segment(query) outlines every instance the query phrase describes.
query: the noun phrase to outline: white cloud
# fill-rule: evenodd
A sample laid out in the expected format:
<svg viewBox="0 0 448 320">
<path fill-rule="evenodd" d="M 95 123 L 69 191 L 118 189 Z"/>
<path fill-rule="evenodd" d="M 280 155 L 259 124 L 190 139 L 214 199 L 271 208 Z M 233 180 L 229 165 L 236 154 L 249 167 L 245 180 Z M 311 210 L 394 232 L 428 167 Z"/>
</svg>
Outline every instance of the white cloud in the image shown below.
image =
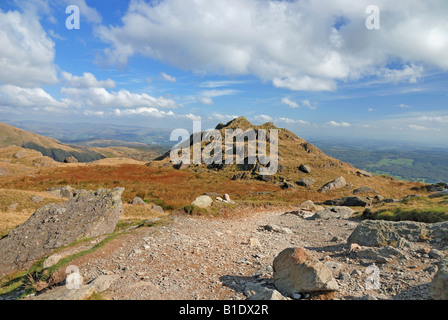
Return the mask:
<svg viewBox="0 0 448 320">
<path fill-rule="evenodd" d="M 36 16 L 30 14 L 23 14 L 16 11 L 9 11 L 4 13 L 0 8 L 0 83 L 14 85 L 24 87 L 35 87 L 47 84 L 52 84 L 57 82 L 57 74 L 54 62 L 55 52 L 54 47 L 54 43 L 47 35 Z"/>
<path fill-rule="evenodd" d="M 82 88 L 64 88 L 61 89 L 61 93 L 68 95 L 85 106 L 92 108 L 124 108 L 128 109 L 143 108 L 151 108 L 174 109 L 182 106 L 178 104 L 173 100 L 162 97 L 156 98 L 144 93 L 142 94 L 132 93 L 125 89 L 110 92 L 104 88 L 98 88 L 94 87 L 84 89 Z"/>
<path fill-rule="evenodd" d="M 412 129 L 421 131 L 425 131 L 428 129 L 423 126 L 413 124 L 409 124 L 408 127 Z"/>
<path fill-rule="evenodd" d="M 164 72 L 161 73 L 161 78 L 166 81 L 172 82 L 176 82 L 177 81 L 175 77 L 169 75 Z"/>
<path fill-rule="evenodd" d="M 4 85 L 0 87 L 0 105 L 15 108 L 15 109 L 26 108 L 31 109 L 31 108 L 54 112 L 62 112 L 73 107 L 78 107 L 80 106 L 69 99 L 63 99 L 59 101 L 54 98 L 47 92 L 40 88 L 24 88 L 12 85 Z"/>
<path fill-rule="evenodd" d="M 351 127 L 351 124 L 347 122 L 339 122 L 331 121 L 327 123 L 329 125 L 335 127 Z"/>
<path fill-rule="evenodd" d="M 283 98 L 282 98 L 281 102 L 286 105 L 287 105 L 291 108 L 295 109 L 300 107 L 297 103 L 293 101 L 286 97 L 285 97 Z"/>
<path fill-rule="evenodd" d="M 272 122 L 273 120 L 274 119 L 270 116 L 266 115 L 261 114 L 263 115 L 257 115 L 253 117 L 254 121 L 259 123 Z"/>
<path fill-rule="evenodd" d="M 334 91 L 338 82 L 375 77 L 385 82 L 417 82 L 424 74 L 424 70 L 432 67 L 448 70 L 448 25 L 446 21 L 448 2 L 441 0 L 405 0 L 395 1 L 379 0 L 375 3 L 383 12 L 381 30 L 370 31 L 365 28 L 365 9 L 370 3 L 366 0 L 275 1 L 241 0 L 216 1 L 168 0 L 148 3 L 140 0 L 133 0 L 123 18 L 121 26 L 102 26 L 97 29 L 97 35 L 110 46 L 104 52 L 109 62 L 123 65 L 127 64 L 129 58 L 137 54 L 167 62 L 181 68 L 196 72 L 229 75 L 253 75 L 264 81 L 272 81 L 274 86 L 291 90 L 322 91 Z M 401 66 L 387 67 L 391 61 L 400 61 Z M 346 21 L 341 25 L 336 25 L 336 21 Z"/>
<path fill-rule="evenodd" d="M 404 104 L 401 104 L 397 106 L 404 109 L 407 109 L 412 108 L 408 105 Z"/>
<path fill-rule="evenodd" d="M 208 97 L 198 97 L 197 100 L 201 103 L 205 105 L 213 105 L 214 103 L 212 98 Z"/>
<path fill-rule="evenodd" d="M 240 92 L 239 90 L 231 89 L 225 89 L 219 90 L 213 89 L 215 90 L 209 90 L 201 92 L 201 96 L 210 98 L 224 96 L 230 95 L 234 95 Z"/>
<path fill-rule="evenodd" d="M 303 107 L 307 108 L 311 110 L 314 110 L 318 108 L 318 102 L 312 102 L 308 100 L 302 100 L 299 104 L 293 101 L 286 97 L 284 98 L 282 98 L 281 102 L 286 105 L 287 105 L 291 108 L 296 109 Z"/>
<path fill-rule="evenodd" d="M 216 88 L 225 87 L 233 85 L 245 84 L 249 82 L 245 81 L 229 80 L 220 80 L 218 81 L 208 81 L 204 82 L 199 85 L 200 87 L 211 88 Z"/>
<path fill-rule="evenodd" d="M 112 88 L 116 86 L 115 81 L 109 79 L 102 81 L 98 81 L 93 74 L 87 72 L 83 73 L 83 76 L 75 76 L 70 73 L 66 72 L 62 72 L 63 78 L 67 81 L 69 86 L 77 88 L 98 88 L 102 87 L 107 88 Z"/>
<path fill-rule="evenodd" d="M 277 117 L 274 121 L 274 123 L 278 123 L 295 124 L 306 125 L 310 125 L 310 123 L 306 121 L 302 120 L 296 120 L 288 118 L 282 117 L 278 118 Z"/>
</svg>

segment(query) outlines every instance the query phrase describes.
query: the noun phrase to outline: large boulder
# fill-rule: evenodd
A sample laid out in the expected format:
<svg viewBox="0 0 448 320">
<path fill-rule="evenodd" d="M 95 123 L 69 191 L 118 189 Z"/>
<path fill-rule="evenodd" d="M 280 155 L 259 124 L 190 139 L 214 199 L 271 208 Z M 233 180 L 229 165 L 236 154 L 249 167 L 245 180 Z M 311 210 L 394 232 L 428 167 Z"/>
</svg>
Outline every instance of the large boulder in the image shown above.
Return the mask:
<svg viewBox="0 0 448 320">
<path fill-rule="evenodd" d="M 312 220 L 319 219 L 325 220 L 334 219 L 347 219 L 351 218 L 356 211 L 348 207 L 342 206 L 336 206 L 334 207 L 328 207 L 315 213 L 311 218 Z"/>
<path fill-rule="evenodd" d="M 325 193 L 335 189 L 341 188 L 346 186 L 347 183 L 346 182 L 345 178 L 341 176 L 327 183 L 321 187 L 318 191 L 322 193 Z"/>
<path fill-rule="evenodd" d="M 57 248 L 68 245 L 83 238 L 96 237 L 108 233 L 112 233 L 123 212 L 121 198 L 124 188 L 116 188 L 111 190 L 107 189 L 100 189 L 96 191 L 82 191 L 64 203 L 56 205 L 52 204 L 46 205 L 37 210 L 26 222 L 10 232 L 7 237 L 0 240 L 0 277 L 11 272 L 28 268 L 36 261 L 44 257 Z"/>
<path fill-rule="evenodd" d="M 378 220 L 365 220 L 360 223 L 349 237 L 347 241 L 350 245 L 354 243 L 364 246 L 379 247 L 389 245 L 399 247 L 407 242 L 415 242 L 424 241 L 431 238 L 443 240 L 448 240 L 448 222 L 443 222 L 431 224 L 427 224 L 419 222 L 407 221 L 402 221 L 398 222 Z"/>
<path fill-rule="evenodd" d="M 206 195 L 203 195 L 198 197 L 190 204 L 201 208 L 207 208 L 211 206 L 213 202 L 212 198 L 210 196 Z"/>
<path fill-rule="evenodd" d="M 368 207 L 372 205 L 372 200 L 368 198 L 356 196 L 352 196 L 354 197 L 346 197 L 330 200 L 325 201 L 323 205 L 338 206 L 359 207 Z"/>
<path fill-rule="evenodd" d="M 431 295 L 434 300 L 448 300 L 448 259 L 444 259 L 439 262 L 438 266 L 438 270 L 431 283 Z"/>
<path fill-rule="evenodd" d="M 274 260 L 273 265 L 273 278 L 275 287 L 283 294 L 291 296 L 296 293 L 309 293 L 323 291 L 334 291 L 338 290 L 338 285 L 333 276 L 332 271 L 321 262 L 315 258 L 304 248 L 287 248 L 280 253 Z"/>
</svg>

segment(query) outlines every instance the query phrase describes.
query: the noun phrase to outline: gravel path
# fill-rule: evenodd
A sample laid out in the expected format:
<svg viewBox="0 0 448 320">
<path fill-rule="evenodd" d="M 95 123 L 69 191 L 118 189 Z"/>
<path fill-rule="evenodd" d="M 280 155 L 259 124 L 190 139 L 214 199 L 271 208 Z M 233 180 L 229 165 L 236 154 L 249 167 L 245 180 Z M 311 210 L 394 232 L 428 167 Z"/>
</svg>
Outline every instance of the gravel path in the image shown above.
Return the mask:
<svg viewBox="0 0 448 320">
<path fill-rule="evenodd" d="M 331 266 L 340 287 L 335 299 L 429 299 L 429 284 L 436 271 L 437 260 L 419 251 L 427 244 L 417 244 L 403 252 L 404 256 L 390 260 L 386 263 L 379 265 L 381 286 L 379 290 L 366 290 L 366 268 L 372 264 L 372 260 L 360 259 L 347 254 L 348 250 L 346 240 L 359 222 L 348 220 L 329 220 L 325 221 L 307 220 L 293 213 L 278 212 L 255 212 L 238 218 L 226 219 L 215 219 L 184 216 L 175 216 L 172 222 L 161 226 L 135 229 L 131 234 L 120 238 L 107 245 L 94 255 L 74 261 L 85 280 L 93 279 L 103 274 L 117 274 L 119 278 L 103 296 L 109 299 L 159 299 L 168 300 L 173 299 L 184 300 L 245 299 L 244 290 L 248 283 L 256 282 L 268 287 L 273 287 L 272 278 L 272 261 L 284 249 L 290 247 L 303 247 L 310 251 L 315 257 Z"/>
</svg>

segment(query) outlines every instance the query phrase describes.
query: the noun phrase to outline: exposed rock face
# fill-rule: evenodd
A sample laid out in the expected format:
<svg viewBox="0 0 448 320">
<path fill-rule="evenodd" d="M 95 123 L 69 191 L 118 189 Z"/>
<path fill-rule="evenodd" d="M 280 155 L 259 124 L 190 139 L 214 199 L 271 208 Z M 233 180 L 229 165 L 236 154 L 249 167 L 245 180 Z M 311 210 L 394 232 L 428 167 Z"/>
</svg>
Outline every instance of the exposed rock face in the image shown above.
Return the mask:
<svg viewBox="0 0 448 320">
<path fill-rule="evenodd" d="M 338 206 L 359 207 L 367 207 L 372 205 L 372 201 L 368 198 L 356 196 L 354 197 L 345 197 L 337 199 L 329 200 L 325 201 L 324 204 L 327 205 Z"/>
<path fill-rule="evenodd" d="M 273 276 L 275 287 L 283 294 L 292 296 L 294 294 L 304 292 L 312 293 L 318 291 L 334 291 L 338 290 L 338 284 L 334 278 L 331 270 L 327 268 L 324 264 L 312 256 L 308 251 L 303 248 L 289 248 L 284 250 L 274 259 L 273 266 L 274 271 Z"/>
<path fill-rule="evenodd" d="M 105 189 L 100 189 L 96 191 L 84 191 L 80 192 L 63 204 L 53 205 L 46 205 L 36 211 L 26 222 L 10 232 L 8 236 L 0 241 L 0 276 L 14 271 L 28 268 L 37 260 L 52 252 L 56 248 L 67 245 L 82 238 L 96 237 L 113 231 L 122 214 L 122 206 L 121 195 L 125 188 L 116 188 L 111 190 Z"/>
<path fill-rule="evenodd" d="M 340 188 L 345 187 L 347 183 L 346 182 L 345 178 L 341 176 L 327 183 L 318 190 L 319 192 L 324 193 L 328 192 L 332 190 Z"/>
<path fill-rule="evenodd" d="M 264 287 L 261 284 L 257 283 L 250 283 L 246 285 L 246 287 L 244 293 L 247 297 L 247 300 L 287 300 L 285 297 L 280 294 L 277 290 Z"/>
<path fill-rule="evenodd" d="M 321 219 L 325 220 L 332 219 L 348 219 L 352 217 L 355 212 L 355 211 L 348 207 L 342 206 L 337 206 L 335 207 L 329 207 L 319 211 L 314 214 L 311 218 L 312 219 Z"/>
<path fill-rule="evenodd" d="M 448 222 L 444 222 L 431 224 L 427 224 L 418 222 L 406 221 L 400 221 L 402 222 L 364 220 L 362 223 L 360 223 L 350 236 L 347 241 L 350 244 L 355 243 L 364 246 L 379 247 L 389 245 L 397 247 L 403 246 L 407 242 L 417 242 L 432 238 L 448 241 Z"/>
<path fill-rule="evenodd" d="M 434 300 L 448 300 L 448 259 L 444 259 L 439 262 L 438 266 L 438 270 L 431 283 L 431 295 Z"/>
<path fill-rule="evenodd" d="M 213 202 L 212 198 L 206 195 L 203 195 L 198 197 L 190 204 L 193 205 L 194 205 L 200 208 L 207 208 L 211 206 Z"/>
</svg>

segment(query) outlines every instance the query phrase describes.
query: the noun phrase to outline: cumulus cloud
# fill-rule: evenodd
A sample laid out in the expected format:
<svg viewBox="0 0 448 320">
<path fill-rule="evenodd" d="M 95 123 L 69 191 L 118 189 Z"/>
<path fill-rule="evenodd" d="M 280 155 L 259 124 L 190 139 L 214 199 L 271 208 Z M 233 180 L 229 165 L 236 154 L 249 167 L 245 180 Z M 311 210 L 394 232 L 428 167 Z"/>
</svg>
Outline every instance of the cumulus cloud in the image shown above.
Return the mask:
<svg viewBox="0 0 448 320">
<path fill-rule="evenodd" d="M 286 105 L 290 107 L 291 108 L 295 109 L 300 107 L 297 103 L 293 101 L 288 98 L 284 97 L 286 98 L 282 98 L 281 102 Z"/>
<path fill-rule="evenodd" d="M 109 79 L 102 81 L 98 81 L 95 76 L 91 73 L 86 72 L 81 76 L 75 76 L 70 73 L 62 71 L 62 75 L 69 86 L 77 88 L 99 88 L 103 87 L 108 88 L 112 88 L 116 86 L 115 81 Z"/>
<path fill-rule="evenodd" d="M 313 110 L 317 109 L 319 104 L 316 102 L 312 102 L 309 100 L 302 100 L 299 104 L 293 101 L 286 97 L 285 97 L 283 98 L 282 98 L 281 102 L 286 105 L 293 109 L 297 109 L 303 107 L 309 108 L 309 109 Z"/>
<path fill-rule="evenodd" d="M 54 42 L 49 38 L 36 17 L 30 13 L 20 13 L 16 11 L 3 12 L 0 8 L 0 83 L 9 84 L 24 87 L 36 87 L 57 82 L 57 74 L 54 62 L 55 53 L 54 46 Z"/>
<path fill-rule="evenodd" d="M 153 97 L 145 93 L 141 94 L 133 93 L 124 89 L 117 91 L 109 91 L 104 88 L 91 87 L 89 88 L 64 88 L 61 89 L 61 93 L 65 94 L 80 102 L 85 106 L 92 108 L 123 108 L 127 109 L 138 108 L 151 108 L 174 109 L 182 106 L 178 104 L 173 100 L 162 97 Z"/>
<path fill-rule="evenodd" d="M 381 30 L 367 30 L 365 26 L 365 9 L 371 3 L 366 0 L 276 1 L 240 0 L 217 1 L 167 0 L 149 3 L 139 0 L 133 0 L 122 18 L 122 26 L 100 26 L 95 33 L 110 46 L 104 51 L 106 60 L 115 64 L 126 65 L 129 58 L 135 55 L 141 55 L 169 63 L 178 67 L 196 72 L 230 75 L 253 75 L 264 81 L 271 81 L 275 87 L 293 90 L 318 91 L 332 91 L 336 89 L 338 82 L 374 77 L 385 82 L 416 82 L 423 76 L 426 69 L 435 68 L 448 70 L 448 26 L 446 22 L 447 2 L 443 0 L 407 0 L 395 1 L 379 0 L 375 3 L 382 11 Z M 391 60 L 400 62 L 393 67 L 388 66 Z"/>
<path fill-rule="evenodd" d="M 46 111 L 57 112 L 65 111 L 72 107 L 80 107 L 69 99 L 63 99 L 59 101 L 54 98 L 44 90 L 40 88 L 24 88 L 8 84 L 6 85 L 0 86 L 0 105 L 10 107 L 17 109 L 22 108 L 33 108 L 34 110 L 41 109 Z"/>
</svg>

